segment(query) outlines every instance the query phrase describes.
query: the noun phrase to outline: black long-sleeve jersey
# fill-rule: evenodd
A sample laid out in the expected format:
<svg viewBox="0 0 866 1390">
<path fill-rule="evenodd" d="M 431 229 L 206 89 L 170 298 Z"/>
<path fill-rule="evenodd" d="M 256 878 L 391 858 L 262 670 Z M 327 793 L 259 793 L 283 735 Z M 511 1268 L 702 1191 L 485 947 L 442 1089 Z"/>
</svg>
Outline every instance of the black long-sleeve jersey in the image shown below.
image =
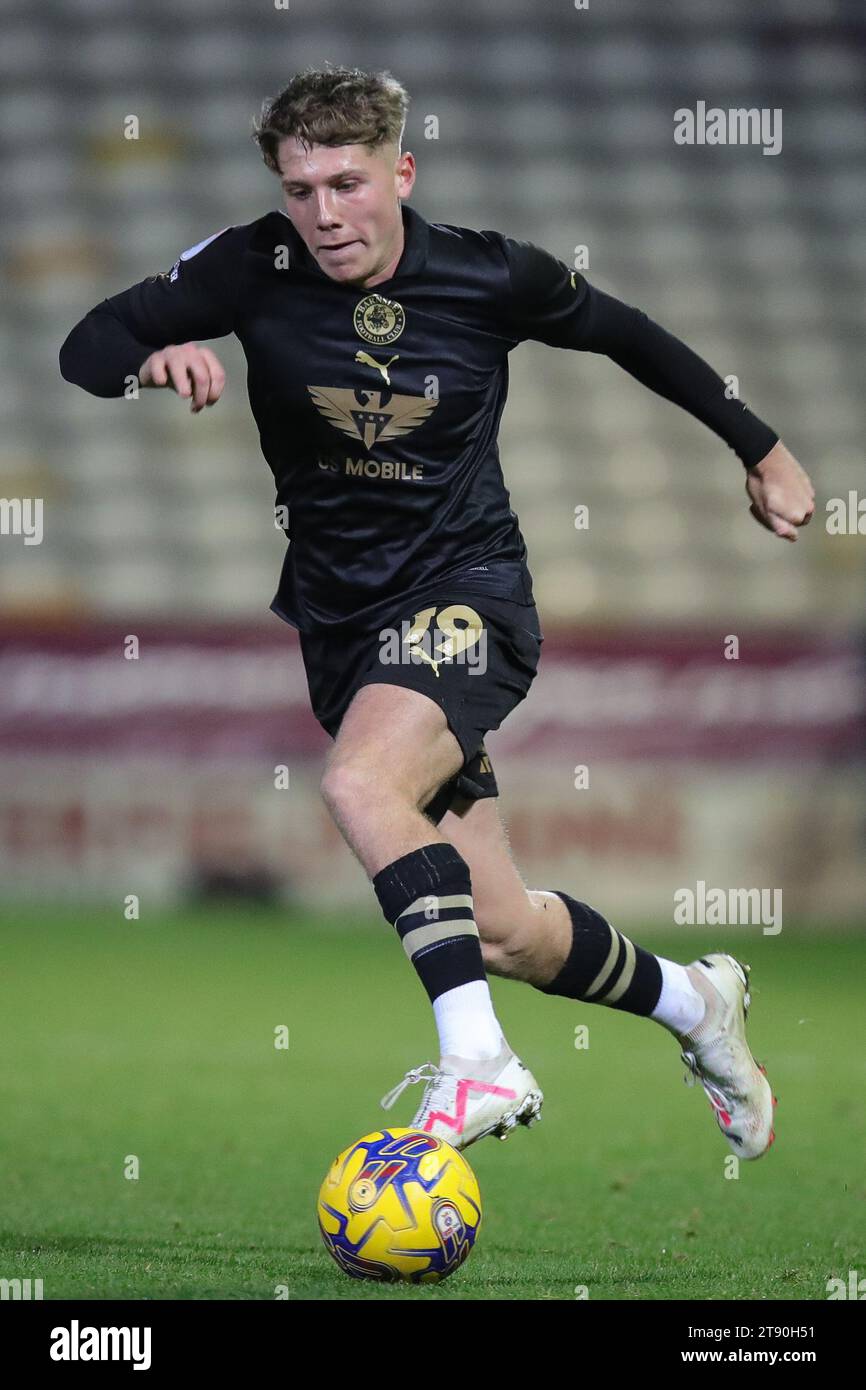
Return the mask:
<svg viewBox="0 0 866 1390">
<path fill-rule="evenodd" d="M 762 459 L 779 437 L 738 400 L 730 397 L 720 376 L 686 345 L 637 309 L 599 290 L 547 251 L 497 232 L 430 223 L 404 202 L 404 248 L 394 276 L 370 290 L 333 280 L 320 269 L 286 214 L 275 210 L 246 225 L 229 226 L 181 255 L 171 270 L 150 277 L 96 306 L 70 333 L 59 354 L 63 377 L 100 397 L 118 397 L 155 348 L 236 334 L 247 356 L 249 397 L 264 455 L 275 477 L 277 514 L 290 541 L 272 610 L 304 632 L 350 623 L 372 630 L 395 605 L 438 592 L 533 601 L 525 545 L 502 475 L 496 439 L 508 384 L 508 353 L 524 339 L 606 355 L 649 388 L 681 406 L 721 436 L 748 467 Z"/>
</svg>

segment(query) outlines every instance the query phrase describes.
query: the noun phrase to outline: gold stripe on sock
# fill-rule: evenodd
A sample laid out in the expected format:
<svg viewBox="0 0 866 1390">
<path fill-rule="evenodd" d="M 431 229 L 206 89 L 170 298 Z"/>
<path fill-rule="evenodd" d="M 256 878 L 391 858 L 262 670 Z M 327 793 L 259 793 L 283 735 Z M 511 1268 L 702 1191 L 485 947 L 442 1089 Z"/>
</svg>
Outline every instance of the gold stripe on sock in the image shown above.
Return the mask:
<svg viewBox="0 0 866 1390">
<path fill-rule="evenodd" d="M 603 986 L 610 976 L 619 956 L 619 936 L 612 926 L 607 923 L 612 939 L 609 953 L 600 971 L 584 993 L 584 998 L 588 999 L 598 991 Z"/>
<path fill-rule="evenodd" d="M 624 994 L 632 983 L 636 967 L 636 957 L 634 945 L 628 938 L 623 937 L 626 954 L 622 971 L 618 980 L 609 993 L 595 1002 L 611 1005 L 619 1000 Z"/>
<path fill-rule="evenodd" d="M 421 912 L 426 913 L 430 911 L 430 899 L 434 900 L 436 913 L 444 909 L 460 907 L 473 909 L 473 900 L 471 894 L 455 894 L 438 896 L 434 892 L 417 899 L 402 911 L 397 918 L 397 923 L 405 916 Z"/>
<path fill-rule="evenodd" d="M 420 926 L 407 933 L 402 939 L 403 946 L 410 961 L 417 952 L 425 947 L 448 938 L 463 935 L 478 937 L 479 935 L 476 923 L 470 919 L 453 919 L 443 921 L 441 920 Z"/>
</svg>

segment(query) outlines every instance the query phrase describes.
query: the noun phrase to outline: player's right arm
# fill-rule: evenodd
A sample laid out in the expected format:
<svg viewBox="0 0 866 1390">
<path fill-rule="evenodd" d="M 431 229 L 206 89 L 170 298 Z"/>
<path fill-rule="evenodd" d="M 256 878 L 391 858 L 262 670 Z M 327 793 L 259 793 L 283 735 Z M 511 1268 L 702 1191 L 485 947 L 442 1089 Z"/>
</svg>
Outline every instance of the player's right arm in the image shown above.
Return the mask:
<svg viewBox="0 0 866 1390">
<path fill-rule="evenodd" d="M 191 413 L 198 413 L 205 405 L 210 406 L 217 402 L 225 385 L 225 371 L 216 355 L 208 348 L 190 342 L 182 345 L 173 344 L 149 354 L 138 372 L 140 387 L 172 387 L 179 396 L 190 399 Z"/>
<path fill-rule="evenodd" d="M 225 371 L 212 349 L 200 346 L 196 339 L 222 337 L 233 331 L 241 280 L 241 260 L 247 228 L 230 226 L 182 254 L 170 272 L 152 276 L 96 306 L 72 329 L 60 351 L 60 370 L 65 379 L 104 399 L 123 395 L 132 379 L 144 388 L 170 388 L 189 401 L 194 414 L 219 399 L 225 384 Z"/>
</svg>

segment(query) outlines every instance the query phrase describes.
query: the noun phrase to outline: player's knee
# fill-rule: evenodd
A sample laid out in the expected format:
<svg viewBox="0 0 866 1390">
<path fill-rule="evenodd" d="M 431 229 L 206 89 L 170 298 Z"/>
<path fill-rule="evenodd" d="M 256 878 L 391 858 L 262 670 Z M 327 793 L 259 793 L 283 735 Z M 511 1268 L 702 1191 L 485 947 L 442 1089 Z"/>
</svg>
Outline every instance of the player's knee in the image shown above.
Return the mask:
<svg viewBox="0 0 866 1390">
<path fill-rule="evenodd" d="M 531 943 L 515 934 L 494 940 L 481 941 L 482 958 L 485 969 L 489 974 L 499 977 L 520 980 L 527 978 L 527 972 L 531 965 L 533 957 L 533 952 Z"/>
<path fill-rule="evenodd" d="M 491 974 L 507 978 L 523 978 L 524 972 L 532 957 L 532 933 L 527 928 L 527 909 L 522 902 L 495 906 L 475 903 L 475 918 L 481 944 L 482 957 L 486 970 Z"/>
<path fill-rule="evenodd" d="M 320 791 L 327 808 L 338 818 L 345 815 L 350 809 L 364 803 L 374 782 L 370 769 L 357 760 L 345 760 L 333 763 L 326 768 L 320 783 Z"/>
<path fill-rule="evenodd" d="M 411 791 L 395 776 L 389 775 L 389 771 L 363 757 L 347 757 L 336 760 L 326 767 L 320 783 L 320 792 L 330 812 L 340 821 L 347 819 L 350 813 L 363 806 L 371 813 L 378 809 L 387 811 L 391 807 L 410 806 L 412 802 Z"/>
</svg>

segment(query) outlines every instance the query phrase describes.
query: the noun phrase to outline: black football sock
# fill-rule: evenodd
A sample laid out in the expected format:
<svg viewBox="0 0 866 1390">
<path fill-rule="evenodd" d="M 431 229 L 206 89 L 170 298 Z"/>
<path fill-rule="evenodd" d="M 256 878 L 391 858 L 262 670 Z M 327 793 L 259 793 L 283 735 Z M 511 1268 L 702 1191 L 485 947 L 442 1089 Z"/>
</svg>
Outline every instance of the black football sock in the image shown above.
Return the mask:
<svg viewBox="0 0 866 1390">
<path fill-rule="evenodd" d="M 542 992 L 605 1005 L 643 1016 L 650 1015 L 659 1001 L 662 985 L 662 971 L 658 960 L 653 954 L 634 944 L 609 924 L 604 917 L 589 905 L 576 900 L 565 893 L 554 890 L 565 903 L 571 917 L 573 936 L 570 952 L 557 976 L 547 986 L 537 986 Z"/>
<path fill-rule="evenodd" d="M 450 843 L 435 842 L 403 856 L 381 870 L 371 881 L 385 917 L 397 930 L 407 955 L 413 964 L 432 1003 L 441 995 L 467 983 L 486 980 L 479 935 L 474 918 L 470 872 L 466 862 Z"/>
</svg>

